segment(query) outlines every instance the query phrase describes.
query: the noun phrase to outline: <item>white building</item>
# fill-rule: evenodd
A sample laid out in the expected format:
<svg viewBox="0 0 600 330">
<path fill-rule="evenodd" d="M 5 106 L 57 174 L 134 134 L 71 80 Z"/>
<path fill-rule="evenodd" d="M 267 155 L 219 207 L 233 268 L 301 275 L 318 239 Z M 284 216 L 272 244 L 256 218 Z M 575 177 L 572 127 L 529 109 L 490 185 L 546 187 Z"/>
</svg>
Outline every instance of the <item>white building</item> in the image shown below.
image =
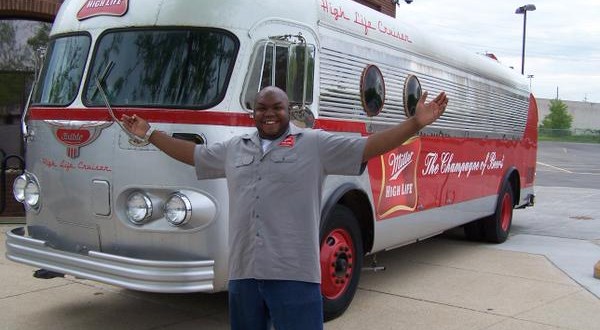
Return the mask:
<svg viewBox="0 0 600 330">
<path fill-rule="evenodd" d="M 600 130 L 600 103 L 596 103 L 572 101 L 566 101 L 562 101 L 567 105 L 568 109 L 567 111 L 573 116 L 573 121 L 571 127 L 573 129 L 587 129 Z M 538 104 L 539 124 L 541 124 L 544 118 L 550 113 L 549 108 L 551 99 L 546 99 L 538 98 L 537 101 Z"/>
</svg>

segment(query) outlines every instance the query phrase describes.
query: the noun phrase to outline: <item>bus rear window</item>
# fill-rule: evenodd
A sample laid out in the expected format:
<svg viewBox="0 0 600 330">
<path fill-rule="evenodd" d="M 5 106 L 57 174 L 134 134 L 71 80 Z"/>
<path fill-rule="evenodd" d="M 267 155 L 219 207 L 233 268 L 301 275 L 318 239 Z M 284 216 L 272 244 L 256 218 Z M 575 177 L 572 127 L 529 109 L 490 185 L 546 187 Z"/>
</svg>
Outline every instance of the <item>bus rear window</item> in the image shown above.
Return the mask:
<svg viewBox="0 0 600 330">
<path fill-rule="evenodd" d="M 89 73 L 84 94 L 84 103 L 89 106 L 104 106 L 102 97 L 96 86 L 96 78 L 101 75 L 102 85 L 112 106 L 182 107 L 204 109 L 215 105 L 223 99 L 234 64 L 238 49 L 238 41 L 231 33 L 213 29 L 177 29 L 155 30 L 140 29 L 111 31 L 102 35 L 96 48 Z M 105 72 L 107 67 L 111 67 L 110 72 Z"/>
<path fill-rule="evenodd" d="M 65 106 L 73 102 L 78 92 L 86 61 L 90 46 L 90 37 L 86 35 L 69 35 L 56 38 L 50 41 L 46 54 L 44 66 L 35 90 L 32 101 L 33 104 L 59 106 Z"/>
</svg>

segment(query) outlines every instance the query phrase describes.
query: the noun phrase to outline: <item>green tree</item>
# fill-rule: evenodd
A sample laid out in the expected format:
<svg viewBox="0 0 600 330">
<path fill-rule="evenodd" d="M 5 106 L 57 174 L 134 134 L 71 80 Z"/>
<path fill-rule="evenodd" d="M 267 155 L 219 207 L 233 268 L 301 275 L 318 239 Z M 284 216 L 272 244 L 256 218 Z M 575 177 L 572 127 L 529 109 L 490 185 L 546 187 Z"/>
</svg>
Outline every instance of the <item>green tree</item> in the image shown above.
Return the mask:
<svg viewBox="0 0 600 330">
<path fill-rule="evenodd" d="M 0 69 L 5 70 L 20 70 L 25 69 L 24 63 L 26 59 L 26 52 L 23 48 L 19 46 L 16 37 L 16 28 L 12 21 L 0 21 Z"/>
<path fill-rule="evenodd" d="M 572 115 L 568 113 L 568 107 L 561 99 L 550 100 L 549 111 L 550 109 L 550 113 L 543 118 L 541 128 L 546 129 L 570 129 L 573 119 Z"/>
<path fill-rule="evenodd" d="M 0 124 L 5 123 L 11 124 L 18 116 L 19 111 L 24 105 L 33 80 L 34 69 L 39 69 L 40 63 L 38 56 L 40 48 L 45 48 L 48 42 L 50 29 L 50 23 L 28 21 L 12 20 L 0 20 Z M 26 44 L 24 38 L 29 35 Z"/>
<path fill-rule="evenodd" d="M 43 58 L 47 49 L 49 41 L 49 35 L 51 27 L 51 24 L 48 23 L 38 22 L 36 27 L 35 34 L 27 40 L 27 45 L 28 45 L 32 55 L 29 57 L 32 59 L 33 67 L 36 76 L 37 75 L 42 66 Z"/>
<path fill-rule="evenodd" d="M 36 30 L 35 35 L 28 39 L 27 43 L 31 48 L 34 51 L 47 47 L 49 40 L 49 36 L 51 25 L 47 23 L 39 23 Z"/>
<path fill-rule="evenodd" d="M 49 40 L 49 35 L 51 24 L 42 22 L 35 22 L 11 20 L 0 21 L 0 70 L 19 71 L 31 71 L 38 62 L 37 57 L 39 48 L 45 48 Z M 21 31 L 21 35 L 31 32 L 31 37 L 27 38 L 27 43 L 20 39 L 17 31 Z"/>
</svg>

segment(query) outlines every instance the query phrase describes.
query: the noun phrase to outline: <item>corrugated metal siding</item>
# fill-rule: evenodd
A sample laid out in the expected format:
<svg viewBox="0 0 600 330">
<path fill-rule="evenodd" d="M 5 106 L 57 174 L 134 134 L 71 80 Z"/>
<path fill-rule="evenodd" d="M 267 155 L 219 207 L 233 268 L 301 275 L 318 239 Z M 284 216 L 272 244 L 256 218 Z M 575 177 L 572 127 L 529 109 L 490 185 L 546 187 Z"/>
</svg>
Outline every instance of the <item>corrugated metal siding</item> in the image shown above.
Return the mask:
<svg viewBox="0 0 600 330">
<path fill-rule="evenodd" d="M 321 49 L 320 74 L 320 117 L 364 121 L 372 124 L 385 125 L 392 125 L 406 119 L 403 103 L 404 80 L 410 74 L 415 74 L 419 79 L 424 90 L 428 91 L 431 98 L 444 89 L 450 98 L 450 103 L 443 117 L 428 128 L 451 136 L 521 138 L 526 124 L 528 104 L 528 96 L 511 86 L 505 86 L 478 76 L 446 67 L 442 64 L 398 52 L 397 56 L 382 56 L 374 60 L 339 51 L 324 45 Z M 362 107 L 360 96 L 360 79 L 363 69 L 369 64 L 375 64 L 381 69 L 385 81 L 386 95 L 384 108 L 378 116 L 368 118 Z M 373 49 L 365 49 L 364 54 L 369 54 Z"/>
</svg>

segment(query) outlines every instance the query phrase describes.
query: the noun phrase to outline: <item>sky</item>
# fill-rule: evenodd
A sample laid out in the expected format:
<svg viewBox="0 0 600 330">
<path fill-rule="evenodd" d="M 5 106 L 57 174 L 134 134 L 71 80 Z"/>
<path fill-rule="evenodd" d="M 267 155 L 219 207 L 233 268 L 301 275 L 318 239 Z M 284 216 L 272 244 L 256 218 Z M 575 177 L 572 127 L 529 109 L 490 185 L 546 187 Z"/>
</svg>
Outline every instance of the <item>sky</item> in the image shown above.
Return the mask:
<svg viewBox="0 0 600 330">
<path fill-rule="evenodd" d="M 489 52 L 495 54 L 501 63 L 520 72 L 523 30 L 523 14 L 515 14 L 516 8 L 528 4 L 535 4 L 536 10 L 527 13 L 526 39 L 525 76 L 533 75 L 529 80 L 532 92 L 539 98 L 559 98 L 564 100 L 600 103 L 600 0 L 462 0 L 458 1 L 442 0 L 415 0 L 410 4 L 406 4 L 404 0 L 400 0 L 396 15 L 405 18 L 425 32 L 435 36 L 444 42 L 448 42 L 475 53 L 484 53 Z"/>
<path fill-rule="evenodd" d="M 412 24 L 418 25 L 421 30 L 474 53 L 494 53 L 501 63 L 521 72 L 521 62 L 524 15 L 514 13 L 517 8 L 527 4 L 535 4 L 536 10 L 527 12 L 524 75 L 534 75 L 529 80 L 533 94 L 538 98 L 558 98 L 564 100 L 600 103 L 600 1 L 596 0 L 524 0 L 462 0 L 458 1 L 440 0 L 414 0 L 410 5 L 401 0 L 397 10 L 396 17 L 405 17 Z"/>
</svg>

